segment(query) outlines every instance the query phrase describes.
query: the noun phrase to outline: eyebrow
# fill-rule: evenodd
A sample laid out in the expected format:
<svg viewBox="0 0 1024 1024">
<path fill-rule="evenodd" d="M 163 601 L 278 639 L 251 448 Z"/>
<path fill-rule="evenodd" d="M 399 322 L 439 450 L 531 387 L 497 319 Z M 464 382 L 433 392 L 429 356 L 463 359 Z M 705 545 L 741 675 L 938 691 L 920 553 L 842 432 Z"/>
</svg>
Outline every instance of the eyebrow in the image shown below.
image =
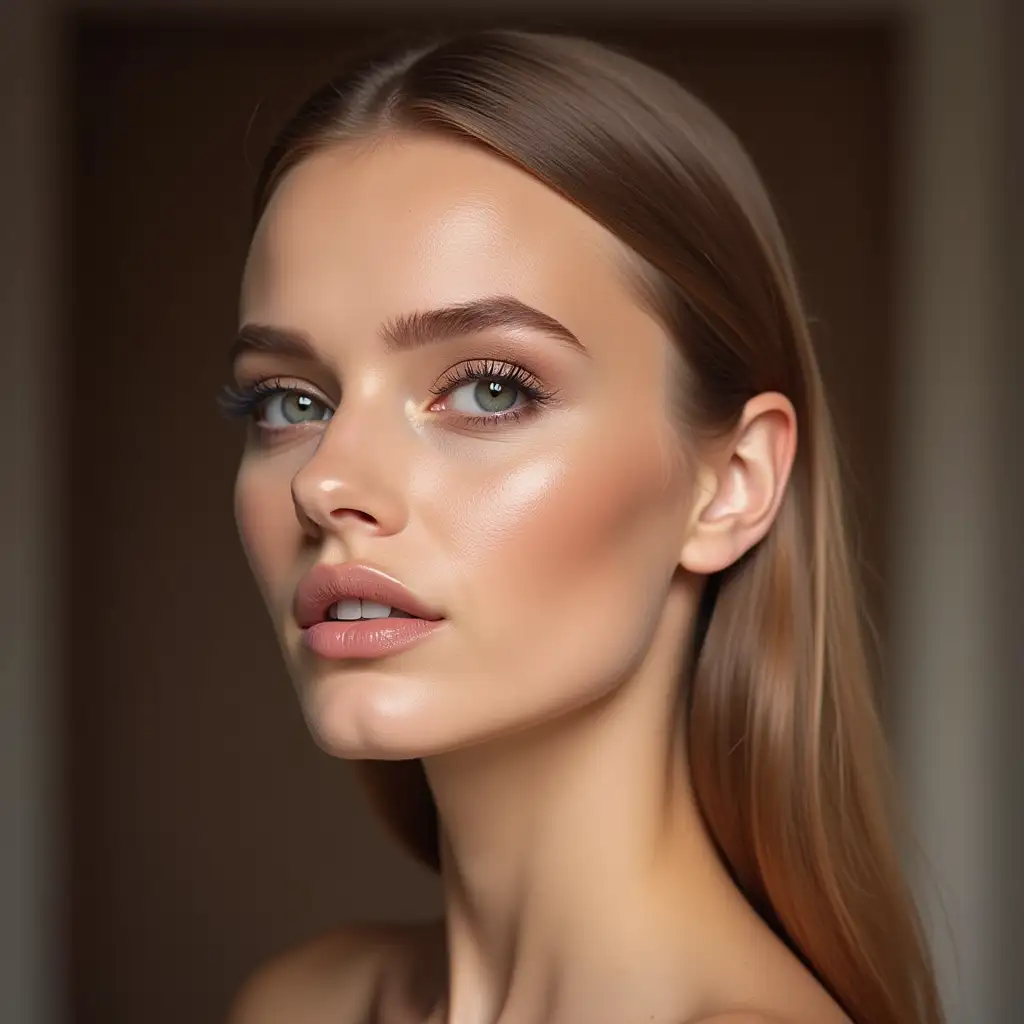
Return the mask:
<svg viewBox="0 0 1024 1024">
<path fill-rule="evenodd" d="M 511 296 L 496 296 L 443 307 L 400 315 L 389 320 L 381 327 L 381 335 L 389 351 L 406 351 L 432 343 L 497 329 L 524 329 L 546 334 L 585 352 L 585 347 L 573 332 L 551 316 Z M 248 322 L 240 328 L 228 355 L 232 363 L 246 351 L 266 352 L 309 360 L 318 359 L 316 348 L 308 334 L 294 329 Z"/>
<path fill-rule="evenodd" d="M 263 352 L 315 361 L 318 357 L 314 344 L 308 335 L 304 332 L 293 329 L 251 322 L 243 324 L 229 350 L 228 357 L 230 365 L 246 352 Z"/>
<path fill-rule="evenodd" d="M 389 350 L 406 350 L 430 343 L 497 329 L 524 329 L 547 334 L 585 352 L 585 347 L 569 329 L 552 317 L 511 296 L 495 296 L 440 308 L 403 315 L 388 321 L 381 330 Z"/>
</svg>

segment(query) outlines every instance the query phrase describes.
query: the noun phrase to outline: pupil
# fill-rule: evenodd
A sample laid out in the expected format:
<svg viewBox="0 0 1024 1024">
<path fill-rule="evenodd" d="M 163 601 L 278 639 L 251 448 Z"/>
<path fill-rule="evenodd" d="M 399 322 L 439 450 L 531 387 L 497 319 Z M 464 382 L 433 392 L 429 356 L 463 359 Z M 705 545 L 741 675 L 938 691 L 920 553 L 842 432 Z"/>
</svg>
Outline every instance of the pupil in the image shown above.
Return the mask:
<svg viewBox="0 0 1024 1024">
<path fill-rule="evenodd" d="M 292 422 L 303 422 L 309 418 L 309 414 L 313 407 L 313 401 L 309 396 L 298 394 L 291 394 L 284 397 L 282 406 L 285 418 Z"/>
<path fill-rule="evenodd" d="M 477 384 L 475 397 L 481 407 L 488 412 L 501 412 L 506 411 L 514 405 L 516 396 L 516 388 L 498 381 L 482 381 Z"/>
</svg>

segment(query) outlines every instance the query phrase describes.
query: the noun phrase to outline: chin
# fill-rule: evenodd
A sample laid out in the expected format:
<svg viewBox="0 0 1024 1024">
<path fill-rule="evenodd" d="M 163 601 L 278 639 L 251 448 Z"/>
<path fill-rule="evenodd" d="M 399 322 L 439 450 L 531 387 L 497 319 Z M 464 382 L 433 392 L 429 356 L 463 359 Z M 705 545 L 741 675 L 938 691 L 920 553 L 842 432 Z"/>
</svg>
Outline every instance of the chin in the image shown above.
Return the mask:
<svg viewBox="0 0 1024 1024">
<path fill-rule="evenodd" d="M 348 760 L 413 760 L 453 753 L 531 731 L 559 719 L 571 720 L 575 713 L 598 702 L 612 687 L 567 687 L 560 699 L 551 700 L 555 680 L 542 688 L 546 696 L 518 694 L 519 699 L 504 704 L 496 699 L 479 699 L 484 692 L 478 680 L 465 676 L 434 678 L 347 667 L 305 679 L 300 687 L 304 719 L 317 746 L 332 756 Z M 513 687 L 501 688 L 508 693 L 515 692 Z"/>
<path fill-rule="evenodd" d="M 332 756 L 352 760 L 402 760 L 420 758 L 447 751 L 460 745 L 458 738 L 441 725 L 431 699 L 434 686 L 424 680 L 386 674 L 372 668 L 359 669 L 347 668 L 324 672 L 315 678 L 302 680 L 299 687 L 304 718 L 314 740 L 321 749 Z"/>
</svg>

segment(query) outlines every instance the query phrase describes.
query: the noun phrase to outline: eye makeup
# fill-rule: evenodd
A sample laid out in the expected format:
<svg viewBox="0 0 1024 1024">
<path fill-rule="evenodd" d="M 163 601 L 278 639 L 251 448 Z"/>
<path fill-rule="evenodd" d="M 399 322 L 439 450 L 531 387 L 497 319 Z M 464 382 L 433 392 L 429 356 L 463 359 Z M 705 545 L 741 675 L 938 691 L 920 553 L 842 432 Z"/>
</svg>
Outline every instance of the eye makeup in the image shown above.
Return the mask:
<svg viewBox="0 0 1024 1024">
<path fill-rule="evenodd" d="M 534 414 L 557 398 L 558 392 L 548 388 L 532 373 L 516 363 L 491 359 L 470 359 L 450 366 L 428 390 L 438 398 L 427 410 L 458 422 L 461 427 L 488 429 L 520 421 Z M 248 419 L 261 431 L 277 432 L 327 421 L 333 412 L 331 403 L 313 391 L 296 383 L 286 383 L 287 378 L 275 377 L 256 381 L 248 385 L 227 384 L 221 391 L 217 403 L 226 417 Z M 471 404 L 476 401 L 478 409 L 468 408 L 457 400 L 461 392 Z M 274 410 L 285 422 L 272 423 Z"/>
</svg>

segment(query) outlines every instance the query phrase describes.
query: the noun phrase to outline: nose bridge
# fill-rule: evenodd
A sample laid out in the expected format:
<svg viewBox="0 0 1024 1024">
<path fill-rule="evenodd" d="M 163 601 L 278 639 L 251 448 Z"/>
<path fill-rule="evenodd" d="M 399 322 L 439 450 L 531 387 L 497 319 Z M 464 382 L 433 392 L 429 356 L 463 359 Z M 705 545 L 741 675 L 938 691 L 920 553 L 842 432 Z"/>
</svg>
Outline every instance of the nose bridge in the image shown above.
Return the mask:
<svg viewBox="0 0 1024 1024">
<path fill-rule="evenodd" d="M 325 529 L 351 518 L 368 521 L 384 532 L 397 532 L 406 520 L 406 473 L 408 462 L 399 422 L 400 413 L 383 393 L 363 393 L 344 398 L 323 432 L 310 457 L 296 472 L 292 481 L 292 491 L 297 511 Z"/>
</svg>

